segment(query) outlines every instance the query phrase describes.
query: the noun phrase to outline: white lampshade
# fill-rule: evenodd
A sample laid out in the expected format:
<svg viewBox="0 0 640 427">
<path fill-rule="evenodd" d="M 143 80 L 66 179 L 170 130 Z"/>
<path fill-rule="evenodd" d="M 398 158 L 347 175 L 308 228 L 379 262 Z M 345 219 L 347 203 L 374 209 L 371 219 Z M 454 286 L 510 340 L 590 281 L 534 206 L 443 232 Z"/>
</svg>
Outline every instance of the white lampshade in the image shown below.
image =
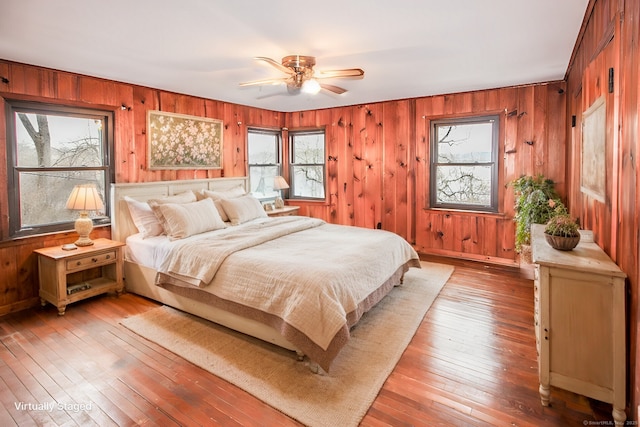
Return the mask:
<svg viewBox="0 0 640 427">
<path fill-rule="evenodd" d="M 66 208 L 71 210 L 92 211 L 103 209 L 104 205 L 96 188 L 95 184 L 83 184 L 75 186 L 67 201 Z"/>
<path fill-rule="evenodd" d="M 288 184 L 285 179 L 281 176 L 275 176 L 273 189 L 276 190 L 281 190 L 290 188 Z"/>
<path fill-rule="evenodd" d="M 285 179 L 281 176 L 275 176 L 274 181 L 274 187 L 273 185 L 274 190 L 281 192 L 281 190 L 290 188 L 289 187 L 289 186 Z M 280 194 L 275 198 L 275 208 L 280 209 L 284 207 L 284 202 Z"/>
<path fill-rule="evenodd" d="M 80 210 L 80 217 L 75 221 L 75 229 L 79 236 L 79 238 L 75 243 L 76 246 L 89 246 L 94 244 L 89 237 L 89 235 L 93 228 L 93 221 L 88 216 L 87 211 L 93 211 L 103 209 L 103 203 L 94 184 L 84 184 L 75 186 L 67 201 L 66 208 L 72 210 Z"/>
</svg>

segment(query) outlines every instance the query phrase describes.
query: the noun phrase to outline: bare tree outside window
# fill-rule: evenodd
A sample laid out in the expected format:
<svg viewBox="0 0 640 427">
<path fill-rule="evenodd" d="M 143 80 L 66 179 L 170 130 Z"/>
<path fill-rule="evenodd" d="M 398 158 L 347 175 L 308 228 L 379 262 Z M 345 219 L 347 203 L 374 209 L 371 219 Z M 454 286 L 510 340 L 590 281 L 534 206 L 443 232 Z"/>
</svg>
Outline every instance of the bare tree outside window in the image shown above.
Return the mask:
<svg viewBox="0 0 640 427">
<path fill-rule="evenodd" d="M 292 198 L 325 199 L 325 138 L 324 131 L 319 131 L 309 131 L 291 132 L 290 137 L 292 157 L 291 166 Z"/>
<path fill-rule="evenodd" d="M 68 229 L 78 213 L 66 209 L 66 201 L 74 186 L 78 184 L 95 183 L 105 203 L 105 211 L 92 213 L 95 221 L 108 222 L 106 206 L 107 187 L 110 181 L 110 170 L 104 126 L 110 113 L 94 114 L 78 114 L 77 109 L 56 111 L 49 109 L 45 111 L 25 107 L 21 105 L 10 105 L 14 119 L 12 125 L 7 127 L 10 133 L 8 140 L 14 142 L 8 146 L 10 158 L 14 159 L 13 170 L 9 178 L 10 212 L 10 226 L 12 235 L 19 236 Z"/>
<path fill-rule="evenodd" d="M 280 131 L 276 131 L 255 129 L 249 129 L 247 138 L 248 149 L 249 179 L 250 191 L 253 196 L 261 200 L 274 199 L 280 193 L 273 189 L 274 181 L 275 176 L 280 175 L 280 156 L 279 152 L 280 138 Z"/>
<path fill-rule="evenodd" d="M 497 181 L 496 174 L 497 168 L 496 164 L 497 136 L 497 117 L 492 117 L 438 121 L 432 123 L 432 147 L 431 200 L 432 206 L 455 209 L 478 210 L 485 210 L 494 211 L 496 207 L 496 189 Z"/>
</svg>

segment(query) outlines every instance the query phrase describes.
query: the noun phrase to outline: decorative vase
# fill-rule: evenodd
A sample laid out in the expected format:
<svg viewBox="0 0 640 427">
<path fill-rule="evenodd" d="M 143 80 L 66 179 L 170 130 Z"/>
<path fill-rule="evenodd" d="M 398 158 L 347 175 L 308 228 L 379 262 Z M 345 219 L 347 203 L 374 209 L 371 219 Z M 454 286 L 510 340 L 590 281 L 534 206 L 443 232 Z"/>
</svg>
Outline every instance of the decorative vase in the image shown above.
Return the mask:
<svg viewBox="0 0 640 427">
<path fill-rule="evenodd" d="M 545 238 L 549 245 L 555 249 L 565 251 L 569 251 L 575 248 L 578 244 L 580 240 L 580 235 L 573 237 L 556 236 L 545 233 Z"/>
</svg>

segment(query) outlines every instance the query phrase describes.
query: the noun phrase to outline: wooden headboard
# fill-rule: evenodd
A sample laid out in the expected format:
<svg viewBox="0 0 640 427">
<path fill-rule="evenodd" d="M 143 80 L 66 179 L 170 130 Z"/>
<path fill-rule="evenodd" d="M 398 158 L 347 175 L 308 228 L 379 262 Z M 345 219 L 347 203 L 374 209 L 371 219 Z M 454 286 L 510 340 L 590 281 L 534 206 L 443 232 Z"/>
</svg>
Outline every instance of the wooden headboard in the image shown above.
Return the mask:
<svg viewBox="0 0 640 427">
<path fill-rule="evenodd" d="M 127 196 L 140 201 L 146 201 L 150 199 L 163 197 L 181 193 L 190 190 L 197 191 L 204 189 L 215 191 L 223 191 L 241 185 L 247 190 L 249 180 L 245 177 L 230 177 L 228 178 L 216 178 L 206 179 L 133 183 L 112 184 L 110 195 L 113 212 L 111 220 L 111 236 L 113 240 L 124 242 L 127 237 L 138 232 L 131 218 L 127 204 L 123 198 Z"/>
</svg>

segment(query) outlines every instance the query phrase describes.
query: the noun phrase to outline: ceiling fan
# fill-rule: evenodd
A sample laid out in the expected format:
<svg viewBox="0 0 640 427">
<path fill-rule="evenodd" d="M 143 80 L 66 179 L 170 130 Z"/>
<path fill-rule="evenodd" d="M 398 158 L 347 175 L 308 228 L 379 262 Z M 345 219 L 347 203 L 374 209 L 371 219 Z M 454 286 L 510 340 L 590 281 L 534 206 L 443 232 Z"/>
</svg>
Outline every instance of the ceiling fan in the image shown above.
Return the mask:
<svg viewBox="0 0 640 427">
<path fill-rule="evenodd" d="M 290 94 L 297 94 L 301 92 L 314 94 L 319 92 L 322 89 L 338 94 L 343 94 L 347 90 L 340 87 L 322 82 L 323 79 L 340 78 L 361 78 L 365 75 L 363 69 L 355 68 L 334 70 L 316 71 L 313 68 L 316 62 L 313 56 L 291 55 L 282 58 L 281 63 L 266 57 L 256 57 L 255 60 L 263 61 L 286 74 L 286 77 L 266 79 L 240 83 L 240 86 L 287 84 L 287 89 Z"/>
</svg>

